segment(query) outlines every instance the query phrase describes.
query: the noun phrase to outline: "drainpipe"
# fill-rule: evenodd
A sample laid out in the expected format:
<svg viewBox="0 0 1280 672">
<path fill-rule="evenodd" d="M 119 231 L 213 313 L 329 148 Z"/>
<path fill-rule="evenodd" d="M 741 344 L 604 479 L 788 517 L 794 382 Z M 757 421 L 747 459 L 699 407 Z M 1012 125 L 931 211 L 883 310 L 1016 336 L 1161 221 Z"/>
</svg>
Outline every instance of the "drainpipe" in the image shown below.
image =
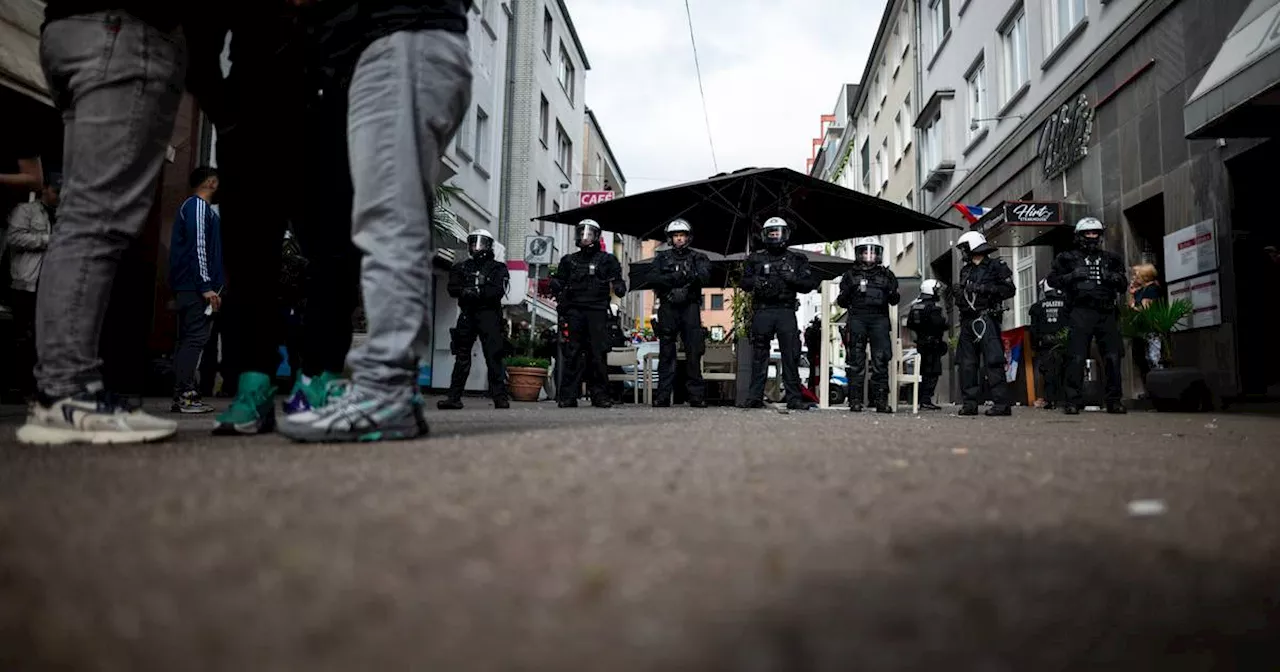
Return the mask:
<svg viewBox="0 0 1280 672">
<path fill-rule="evenodd" d="M 915 105 L 920 106 L 923 90 L 923 78 L 922 73 L 923 61 L 920 50 L 922 35 L 922 28 L 920 18 L 920 0 L 910 0 L 914 39 L 912 50 L 914 65 L 912 74 L 915 79 Z M 922 182 L 921 178 L 922 164 L 921 158 L 922 144 L 919 131 L 912 120 L 913 145 L 915 149 L 913 155 L 915 166 L 915 177 L 913 189 L 913 201 L 918 211 L 926 212 L 924 201 L 924 191 L 921 187 Z M 924 251 L 927 232 L 921 232 L 916 252 L 918 273 L 923 280 L 925 269 L 925 256 Z"/>
<path fill-rule="evenodd" d="M 509 182 L 512 172 L 512 153 L 510 149 L 515 115 L 512 111 L 515 92 L 515 77 L 517 55 L 516 34 L 519 10 L 513 1 L 507 21 L 506 83 L 504 92 L 503 149 L 501 172 L 502 177 L 500 191 L 498 213 L 498 236 L 504 241 L 510 243 L 509 210 Z M 505 12 L 499 5 L 499 12 Z M 515 245 L 508 244 L 509 249 Z"/>
</svg>

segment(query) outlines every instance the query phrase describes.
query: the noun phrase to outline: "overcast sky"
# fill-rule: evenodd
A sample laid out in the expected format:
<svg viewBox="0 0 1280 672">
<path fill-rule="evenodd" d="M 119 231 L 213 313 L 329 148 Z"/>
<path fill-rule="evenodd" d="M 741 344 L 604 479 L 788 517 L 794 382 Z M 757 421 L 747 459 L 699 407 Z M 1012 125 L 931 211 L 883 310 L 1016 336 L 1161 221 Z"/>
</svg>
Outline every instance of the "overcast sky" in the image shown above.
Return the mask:
<svg viewBox="0 0 1280 672">
<path fill-rule="evenodd" d="M 823 114 L 832 112 L 841 84 L 858 82 L 886 0 L 689 0 L 719 171 L 749 167 L 787 167 L 803 170 Z M 586 102 L 594 110 L 626 177 L 629 194 L 714 175 L 683 0 L 565 0 L 592 67 L 586 76 Z"/>
</svg>

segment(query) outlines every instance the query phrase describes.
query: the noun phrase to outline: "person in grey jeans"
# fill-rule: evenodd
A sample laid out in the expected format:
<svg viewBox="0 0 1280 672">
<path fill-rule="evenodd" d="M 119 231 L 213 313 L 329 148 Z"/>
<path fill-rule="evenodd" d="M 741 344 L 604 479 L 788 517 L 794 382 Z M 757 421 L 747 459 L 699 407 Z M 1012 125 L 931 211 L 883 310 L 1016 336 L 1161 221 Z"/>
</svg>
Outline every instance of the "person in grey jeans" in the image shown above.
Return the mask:
<svg viewBox="0 0 1280 672">
<path fill-rule="evenodd" d="M 288 416 L 279 424 L 279 432 L 298 441 L 345 442 L 412 438 L 428 433 L 416 380 L 419 356 L 426 350 L 430 333 L 429 313 L 432 282 L 431 200 L 439 181 L 438 162 L 469 108 L 472 76 L 467 37 L 468 0 L 371 0 L 356 3 L 355 24 L 336 31 L 333 39 L 319 41 L 330 54 L 356 53 L 348 95 L 349 158 L 354 190 L 353 241 L 362 254 L 361 280 L 369 339 L 347 357 L 354 379 L 345 392 L 320 408 Z M 361 35 L 354 45 L 337 35 Z"/>
<path fill-rule="evenodd" d="M 64 180 L 58 218 L 42 268 L 36 304 L 37 398 L 16 438 L 28 444 L 131 443 L 165 439 L 176 432 L 176 422 L 149 415 L 104 389 L 98 354 L 99 337 L 119 260 L 144 226 L 154 200 L 157 182 L 183 89 L 187 50 L 179 24 L 185 2 L 48 0 L 39 53 L 52 98 L 64 118 Z"/>
</svg>

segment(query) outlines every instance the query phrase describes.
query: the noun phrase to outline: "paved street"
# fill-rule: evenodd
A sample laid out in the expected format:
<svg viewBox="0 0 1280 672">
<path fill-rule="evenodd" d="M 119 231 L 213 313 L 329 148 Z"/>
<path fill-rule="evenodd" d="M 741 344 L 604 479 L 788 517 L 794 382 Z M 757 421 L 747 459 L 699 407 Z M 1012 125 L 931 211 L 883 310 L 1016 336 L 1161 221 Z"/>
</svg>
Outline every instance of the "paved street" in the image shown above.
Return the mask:
<svg viewBox="0 0 1280 672">
<path fill-rule="evenodd" d="M 1064 415 L 1018 408 L 1013 419 L 864 414 L 632 408 L 560 410 L 545 402 L 500 413 L 476 399 L 461 413 L 435 413 L 432 439 L 410 444 L 324 447 L 288 445 L 277 437 L 217 441 L 203 433 L 209 418 L 188 422 L 178 441 L 149 447 L 30 449 L 12 443 L 18 410 L 7 406 L 0 431 L 0 670 L 246 671 L 251 670 L 963 670 L 967 671 L 1280 669 L 1280 419 L 1246 415 Z"/>
</svg>

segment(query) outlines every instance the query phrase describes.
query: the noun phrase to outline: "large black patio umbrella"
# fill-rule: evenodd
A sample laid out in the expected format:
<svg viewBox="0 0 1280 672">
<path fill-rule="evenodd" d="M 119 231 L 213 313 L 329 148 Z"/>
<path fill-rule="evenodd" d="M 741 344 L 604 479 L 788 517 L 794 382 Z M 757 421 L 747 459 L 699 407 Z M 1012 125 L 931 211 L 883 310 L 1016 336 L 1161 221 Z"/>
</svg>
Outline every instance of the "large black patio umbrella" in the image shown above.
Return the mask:
<svg viewBox="0 0 1280 672">
<path fill-rule="evenodd" d="M 958 227 L 890 202 L 864 194 L 785 168 L 749 168 L 720 174 L 704 180 L 636 194 L 585 207 L 542 215 L 534 219 L 572 224 L 588 218 L 598 221 L 605 230 L 644 239 L 665 240 L 664 226 L 677 217 L 691 222 L 697 247 L 727 255 L 750 250 L 750 241 L 767 217 L 781 216 L 792 225 L 791 245 L 838 241 L 861 236 L 912 232 Z"/>
<path fill-rule="evenodd" d="M 806 256 L 814 270 L 821 279 L 826 280 L 838 278 L 854 264 L 854 260 L 803 249 L 791 249 Z M 748 253 L 741 253 L 725 256 L 705 251 L 711 259 L 711 277 L 708 287 L 730 287 L 730 276 L 746 259 Z M 651 288 L 648 285 L 653 258 L 630 263 L 629 287 L 632 292 Z"/>
</svg>

